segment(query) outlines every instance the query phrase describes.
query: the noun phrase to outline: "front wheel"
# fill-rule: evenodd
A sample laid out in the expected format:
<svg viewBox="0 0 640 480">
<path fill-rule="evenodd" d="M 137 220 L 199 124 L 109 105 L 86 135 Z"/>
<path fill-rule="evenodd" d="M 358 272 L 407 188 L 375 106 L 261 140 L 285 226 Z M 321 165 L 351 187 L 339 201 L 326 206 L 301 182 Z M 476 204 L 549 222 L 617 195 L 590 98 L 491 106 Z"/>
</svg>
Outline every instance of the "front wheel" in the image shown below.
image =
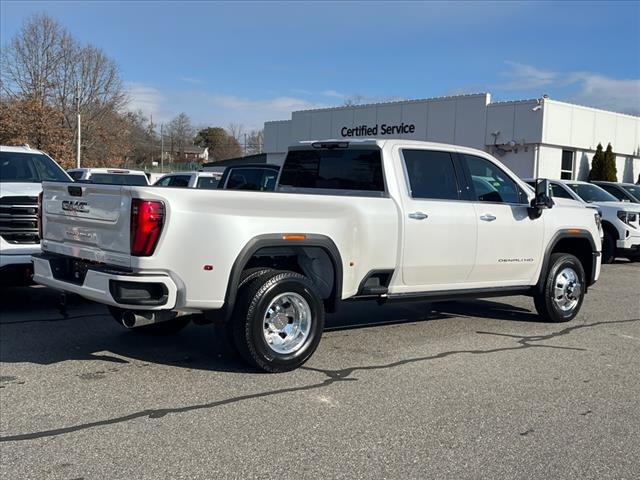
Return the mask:
<svg viewBox="0 0 640 480">
<path fill-rule="evenodd" d="M 578 314 L 584 298 L 585 276 L 583 266 L 575 256 L 563 253 L 557 253 L 550 256 L 550 266 L 544 281 L 542 292 L 534 295 L 534 304 L 539 315 L 549 322 L 565 322 L 571 320 Z"/>
<path fill-rule="evenodd" d="M 232 322 L 234 342 L 238 351 L 245 361 L 261 370 L 273 373 L 289 371 L 299 367 L 310 358 L 319 344 L 324 326 L 324 310 L 323 303 L 312 282 L 306 277 L 298 273 L 287 271 L 269 271 L 259 276 L 249 283 L 240 293 Z"/>
</svg>

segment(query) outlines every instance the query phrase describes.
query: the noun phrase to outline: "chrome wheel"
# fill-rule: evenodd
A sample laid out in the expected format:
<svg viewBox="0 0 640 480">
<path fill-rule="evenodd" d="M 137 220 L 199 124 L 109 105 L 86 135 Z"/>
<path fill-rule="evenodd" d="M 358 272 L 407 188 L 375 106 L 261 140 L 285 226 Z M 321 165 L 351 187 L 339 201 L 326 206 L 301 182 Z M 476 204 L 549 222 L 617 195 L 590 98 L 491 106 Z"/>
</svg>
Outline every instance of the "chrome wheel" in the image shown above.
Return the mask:
<svg viewBox="0 0 640 480">
<path fill-rule="evenodd" d="M 554 295 L 553 300 L 557 308 L 564 312 L 572 311 L 577 305 L 582 294 L 582 287 L 578 275 L 574 269 L 569 267 L 566 267 L 557 274 L 554 283 Z"/>
<path fill-rule="evenodd" d="M 295 353 L 304 345 L 310 334 L 312 318 L 311 308 L 305 298 L 295 292 L 287 292 L 278 295 L 272 300 L 265 314 L 263 324 L 263 335 L 268 346 L 276 353 L 285 355 Z"/>
</svg>

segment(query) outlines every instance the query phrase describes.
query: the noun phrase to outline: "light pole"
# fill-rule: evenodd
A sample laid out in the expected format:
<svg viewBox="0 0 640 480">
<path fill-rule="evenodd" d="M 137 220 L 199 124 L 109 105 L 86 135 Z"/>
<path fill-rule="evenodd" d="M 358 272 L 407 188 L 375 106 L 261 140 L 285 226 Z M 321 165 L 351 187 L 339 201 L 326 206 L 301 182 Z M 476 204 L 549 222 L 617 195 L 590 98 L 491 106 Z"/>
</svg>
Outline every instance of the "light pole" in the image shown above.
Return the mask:
<svg viewBox="0 0 640 480">
<path fill-rule="evenodd" d="M 161 173 L 165 172 L 164 171 L 163 167 L 164 153 L 164 140 L 163 129 L 163 125 L 161 122 Z"/>
<path fill-rule="evenodd" d="M 77 82 L 76 95 L 76 100 L 77 122 L 77 168 L 81 168 L 81 125 L 80 102 L 80 84 L 81 83 Z"/>
</svg>

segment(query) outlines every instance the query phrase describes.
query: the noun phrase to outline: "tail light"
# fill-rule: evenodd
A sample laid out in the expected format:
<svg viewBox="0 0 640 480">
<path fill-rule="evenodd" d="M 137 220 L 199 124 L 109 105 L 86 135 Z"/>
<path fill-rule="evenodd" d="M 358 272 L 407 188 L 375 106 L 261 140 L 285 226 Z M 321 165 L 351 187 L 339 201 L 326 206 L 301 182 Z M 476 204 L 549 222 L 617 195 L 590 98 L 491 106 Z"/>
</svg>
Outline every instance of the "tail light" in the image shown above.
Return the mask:
<svg viewBox="0 0 640 480">
<path fill-rule="evenodd" d="M 43 239 L 43 192 L 41 191 L 38 196 L 37 205 L 37 223 L 38 235 L 39 239 Z"/>
<path fill-rule="evenodd" d="M 159 201 L 152 201 L 137 199 L 132 199 L 131 214 L 131 254 L 135 256 L 149 256 L 153 254 L 160 236 L 163 227 L 165 212 L 164 204 Z"/>
</svg>

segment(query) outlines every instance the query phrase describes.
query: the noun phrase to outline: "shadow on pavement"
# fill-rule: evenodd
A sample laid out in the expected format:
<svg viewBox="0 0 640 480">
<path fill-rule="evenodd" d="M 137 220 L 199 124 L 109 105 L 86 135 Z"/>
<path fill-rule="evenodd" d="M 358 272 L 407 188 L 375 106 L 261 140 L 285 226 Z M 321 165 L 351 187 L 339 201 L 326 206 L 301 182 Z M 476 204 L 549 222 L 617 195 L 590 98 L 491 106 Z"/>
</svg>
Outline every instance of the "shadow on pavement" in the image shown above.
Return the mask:
<svg viewBox="0 0 640 480">
<path fill-rule="evenodd" d="M 113 363 L 129 363 L 130 359 L 151 363 L 171 365 L 183 368 L 231 372 L 251 372 L 238 357 L 232 347 L 226 344 L 224 336 L 217 334 L 214 325 L 198 326 L 190 325 L 178 334 L 168 337 L 151 337 L 125 329 L 114 321 L 104 306 L 73 296 L 68 297 L 66 312 L 59 309 L 60 293 L 41 287 L 3 289 L 0 293 L 0 361 L 12 363 L 25 362 L 47 365 L 70 360 L 98 360 Z M 537 315 L 525 309 L 498 302 L 477 300 L 461 302 L 391 304 L 380 306 L 374 301 L 344 302 L 337 313 L 327 316 L 326 326 L 327 330 L 375 327 L 392 324 L 427 321 L 458 316 L 478 317 L 514 321 L 538 322 Z"/>
</svg>

